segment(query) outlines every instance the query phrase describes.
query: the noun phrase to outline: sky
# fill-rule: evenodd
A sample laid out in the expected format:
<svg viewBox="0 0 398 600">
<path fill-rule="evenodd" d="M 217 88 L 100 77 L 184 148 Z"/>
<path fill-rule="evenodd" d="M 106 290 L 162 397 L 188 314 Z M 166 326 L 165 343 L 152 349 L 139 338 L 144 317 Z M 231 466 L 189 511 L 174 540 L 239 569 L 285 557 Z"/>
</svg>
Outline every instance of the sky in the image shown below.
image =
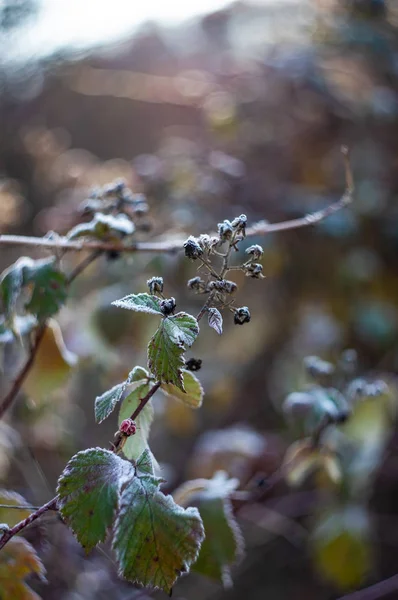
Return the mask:
<svg viewBox="0 0 398 600">
<path fill-rule="evenodd" d="M 197 15 L 221 8 L 229 4 L 231 0 L 40 0 L 41 8 L 39 16 L 21 29 L 8 49 L 10 56 L 42 56 L 66 46 L 73 46 L 77 48 L 85 48 L 95 44 L 110 42 L 127 36 L 138 25 L 148 20 L 155 20 L 173 24 Z"/>
</svg>

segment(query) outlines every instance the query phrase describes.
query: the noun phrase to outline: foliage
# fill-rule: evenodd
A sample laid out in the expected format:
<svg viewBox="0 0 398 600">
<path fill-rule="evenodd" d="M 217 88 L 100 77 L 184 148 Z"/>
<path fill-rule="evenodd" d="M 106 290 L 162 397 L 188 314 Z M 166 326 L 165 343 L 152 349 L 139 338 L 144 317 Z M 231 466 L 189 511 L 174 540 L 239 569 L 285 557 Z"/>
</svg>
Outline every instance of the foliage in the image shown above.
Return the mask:
<svg viewBox="0 0 398 600">
<path fill-rule="evenodd" d="M 157 327 L 147 345 L 147 365 L 126 368 L 124 380 L 98 395 L 93 408 L 97 424 L 109 418 L 119 404 L 118 428 L 109 449 L 89 448 L 72 456 L 58 480 L 55 507 L 87 553 L 110 537 L 120 575 L 133 583 L 170 593 L 179 576 L 192 570 L 228 587 L 232 585 L 232 570 L 242 559 L 245 550 L 235 498 L 254 503 L 257 497 L 246 481 L 221 471 L 187 481 L 171 495 L 164 492 L 160 469 L 149 443 L 151 427 L 156 414 L 154 396 L 177 400 L 185 410 L 201 408 L 205 391 L 194 372 L 201 368 L 202 360 L 185 355 L 200 335 L 199 322 L 206 315 L 208 326 L 222 336 L 225 313 L 232 313 L 231 324 L 240 327 L 253 323 L 249 306 L 237 306 L 238 282 L 227 278 L 234 272 L 239 273 L 237 280 L 263 280 L 263 248 L 257 243 L 246 248 L 243 261 L 232 265 L 232 256 L 241 250 L 249 231 L 245 214 L 218 223 L 216 234 L 191 236 L 181 245 L 187 259 L 199 267 L 200 274 L 188 280 L 188 289 L 204 300 L 196 317 L 177 308 L 176 298 L 164 296 L 164 279 L 157 275 L 147 281 L 148 292 L 132 293 L 112 301 L 112 310 L 124 309 L 138 314 L 131 317 L 145 322 L 146 313 L 157 318 Z M 371 529 L 366 510 L 365 484 L 375 473 L 396 411 L 389 387 L 381 381 L 361 379 L 355 371 L 355 353 L 346 350 L 335 365 L 312 355 L 304 360 L 308 385 L 286 397 L 282 410 L 295 439 L 287 449 L 279 472 L 291 487 L 310 482 L 318 489 L 328 491 L 319 517 L 311 523 L 311 546 L 315 567 L 327 579 L 343 589 L 360 585 L 369 570 L 372 558 L 369 543 Z M 55 383 L 61 381 L 75 361 L 64 345 L 59 327 L 52 318 L 66 301 L 70 283 L 90 262 L 104 253 L 113 261 L 123 251 L 133 251 L 146 205 L 143 198 L 130 192 L 123 182 L 118 182 L 92 193 L 82 209 L 81 220 L 65 235 L 66 244 L 86 244 L 96 251 L 67 275 L 58 258 L 38 260 L 23 257 L 1 274 L 0 293 L 3 313 L 0 322 L 0 342 L 3 346 L 22 341 L 31 351 L 20 384 L 30 397 L 47 396 L 52 390 L 35 381 L 35 369 L 52 369 Z M 32 572 L 43 575 L 42 565 L 27 542 L 12 537 L 7 543 L 4 561 L 23 548 L 27 570 L 18 569 L 13 576 L 21 590 L 25 590 L 24 576 Z M 0 500 L 20 506 L 24 499 L 7 492 Z M 43 367 L 40 352 L 47 354 L 49 345 L 52 363 Z M 16 521 L 3 525 L 4 540 Z M 30 518 L 22 507 L 19 518 Z M 15 598 L 23 597 L 16 587 Z M 347 554 L 354 560 L 341 560 Z M 61 361 L 61 368 L 52 368 Z"/>
</svg>

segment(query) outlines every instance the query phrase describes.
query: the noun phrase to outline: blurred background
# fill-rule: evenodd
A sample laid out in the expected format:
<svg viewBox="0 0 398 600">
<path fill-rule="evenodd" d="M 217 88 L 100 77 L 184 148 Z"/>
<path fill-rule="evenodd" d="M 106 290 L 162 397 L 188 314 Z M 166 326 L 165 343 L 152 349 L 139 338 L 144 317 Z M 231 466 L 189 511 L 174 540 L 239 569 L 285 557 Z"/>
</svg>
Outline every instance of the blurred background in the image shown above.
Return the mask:
<svg viewBox="0 0 398 600">
<path fill-rule="evenodd" d="M 266 279 L 259 281 L 237 275 L 238 306 L 249 305 L 252 322 L 239 328 L 225 315 L 224 334 L 220 337 L 204 323 L 192 355 L 204 361 L 199 376 L 206 392 L 203 408 L 197 412 L 171 401 L 155 400 L 156 415 L 149 442 L 163 468 L 170 491 L 189 478 L 208 477 L 221 468 L 245 484 L 259 474 L 269 475 L 280 465 L 285 449 L 295 439 L 280 413 L 285 395 L 304 386 L 303 358 L 309 354 L 335 361 L 346 347 L 356 348 L 364 375 L 386 378 L 393 387 L 398 367 L 398 4 L 393 0 L 286 0 L 169 2 L 113 0 L 0 0 L 0 233 L 42 236 L 51 230 L 64 235 L 79 221 L 78 207 L 93 188 L 123 178 L 132 190 L 145 194 L 150 208 L 140 232 L 140 239 L 170 239 L 214 231 L 218 222 L 246 213 L 249 223 L 264 219 L 274 222 L 298 217 L 329 205 L 343 194 L 345 183 L 341 144 L 349 146 L 356 189 L 355 203 L 316 227 L 249 239 L 264 246 L 263 269 Z M 48 334 L 13 412 L 0 424 L 0 477 L 4 488 L 16 490 L 36 506 L 53 497 L 57 478 L 72 453 L 90 446 L 107 446 L 117 428 L 115 417 L 96 427 L 93 412 L 94 398 L 125 377 L 134 364 L 146 365 L 146 344 L 155 327 L 152 319 L 112 308 L 110 302 L 128 293 L 145 291 L 148 277 L 163 275 L 166 295 L 176 297 L 179 308 L 197 314 L 201 299 L 188 291 L 186 281 L 196 275 L 196 265 L 179 255 L 136 254 L 111 260 L 103 256 L 72 286 L 70 299 L 57 317 L 58 325 Z M 353 553 L 344 555 L 347 568 L 358 569 L 349 584 L 336 566 L 325 578 L 312 542 L 315 522 L 323 517 L 311 481 L 292 491 L 281 481 L 265 500 L 238 518 L 248 546 L 245 560 L 233 570 L 234 587 L 229 590 L 194 573 L 179 581 L 172 595 L 179 600 L 256 598 L 322 600 L 338 599 L 349 587 L 369 584 L 398 572 L 398 442 L 392 419 L 386 419 L 377 407 L 359 423 L 361 444 L 372 452 L 366 488 L 348 498 L 362 517 Z M 54 514 L 26 533 L 47 566 L 48 584 L 31 583 L 44 600 L 134 599 L 158 596 L 119 581 L 110 549 L 106 545 L 86 558 L 81 548 Z M 19 348 L 7 343 L 3 348 L 2 396 L 24 357 Z M 2 270 L 24 254 L 37 258 L 49 255 L 43 250 L 0 247 L 0 266 Z M 70 253 L 63 261 L 68 270 L 81 258 Z M 339 493 L 334 501 L 339 511 L 347 500 Z"/>
</svg>

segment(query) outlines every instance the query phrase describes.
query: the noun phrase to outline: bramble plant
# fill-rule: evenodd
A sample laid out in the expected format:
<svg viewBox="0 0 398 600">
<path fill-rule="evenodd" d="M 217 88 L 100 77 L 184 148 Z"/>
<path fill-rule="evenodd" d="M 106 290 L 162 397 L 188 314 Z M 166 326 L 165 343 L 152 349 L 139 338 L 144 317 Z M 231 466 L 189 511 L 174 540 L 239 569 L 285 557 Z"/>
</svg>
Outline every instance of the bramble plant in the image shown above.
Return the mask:
<svg viewBox="0 0 398 600">
<path fill-rule="evenodd" d="M 31 369 L 45 334 L 68 297 L 69 285 L 96 259 L 105 254 L 110 260 L 130 252 L 182 252 L 199 270 L 187 283 L 189 289 L 204 300 L 196 316 L 184 312 L 174 297 L 168 297 L 163 277 L 153 276 L 147 281 L 147 288 L 113 301 L 114 310 L 125 309 L 148 315 L 157 322 L 157 329 L 147 345 L 147 366 L 133 366 L 126 379 L 94 399 L 95 421 L 100 424 L 118 408 L 118 428 L 109 448 L 89 448 L 72 456 L 59 478 L 56 497 L 31 513 L 24 499 L 11 491 L 0 493 L 4 508 L 12 505 L 22 512 L 23 520 L 16 522 L 5 512 L 0 540 L 0 596 L 15 593 L 14 597 L 36 598 L 24 580 L 30 572 L 44 576 L 44 568 L 34 548 L 18 534 L 49 510 L 57 511 L 87 553 L 110 536 L 121 577 L 143 586 L 161 589 L 170 594 L 178 577 L 192 570 L 231 585 L 231 568 L 243 557 L 243 537 L 236 518 L 237 507 L 232 503 L 241 484 L 221 471 L 211 478 L 185 482 L 172 496 L 163 493 L 161 472 L 147 442 L 154 414 L 152 400 L 157 392 L 197 410 L 202 405 L 204 392 L 196 372 L 201 368 L 202 359 L 184 356 L 198 338 L 203 317 L 219 336 L 223 331 L 223 313 L 230 313 L 235 326 L 251 324 L 250 307 L 242 304 L 233 275 L 237 270 L 254 279 L 264 279 L 260 244 L 246 245 L 246 237 L 313 225 L 350 204 L 354 187 L 346 154 L 347 189 L 340 201 L 312 215 L 278 224 L 258 223 L 248 228 L 245 214 L 219 223 L 216 232 L 169 243 L 136 241 L 136 232 L 146 230 L 147 203 L 141 194 L 133 194 L 122 181 L 93 192 L 81 211 L 81 221 L 64 237 L 52 233 L 43 238 L 0 235 L 0 245 L 24 245 L 55 249 L 54 257 L 39 260 L 23 257 L 3 272 L 0 281 L 0 344 L 22 344 L 29 356 L 0 405 L 0 417 L 11 407 Z M 391 393 L 385 384 L 358 379 L 354 372 L 355 354 L 345 351 L 337 368 L 315 356 L 307 358 L 304 365 L 313 382 L 303 391 L 290 394 L 283 405 L 285 416 L 299 440 L 291 445 L 279 470 L 268 477 L 266 487 L 240 491 L 245 504 L 258 501 L 281 478 L 296 486 L 315 473 L 322 487 L 327 480 L 328 498 L 318 522 L 312 529 L 320 570 L 346 588 L 360 584 L 368 567 L 369 547 L 361 542 L 371 534 L 362 495 L 364 482 L 376 465 L 366 463 L 368 446 L 355 429 L 353 437 L 350 424 L 377 396 L 382 399 L 388 413 Z M 330 572 L 329 554 L 346 551 L 347 547 L 358 557 L 354 571 Z M 86 257 L 68 275 L 63 268 L 64 255 L 69 251 L 87 252 Z M 245 260 L 236 265 L 233 257 L 245 242 Z M 353 477 L 353 463 L 363 460 L 361 476 Z M 381 454 L 381 440 L 373 439 L 375 453 Z M 16 567 L 5 574 L 11 562 Z"/>
</svg>

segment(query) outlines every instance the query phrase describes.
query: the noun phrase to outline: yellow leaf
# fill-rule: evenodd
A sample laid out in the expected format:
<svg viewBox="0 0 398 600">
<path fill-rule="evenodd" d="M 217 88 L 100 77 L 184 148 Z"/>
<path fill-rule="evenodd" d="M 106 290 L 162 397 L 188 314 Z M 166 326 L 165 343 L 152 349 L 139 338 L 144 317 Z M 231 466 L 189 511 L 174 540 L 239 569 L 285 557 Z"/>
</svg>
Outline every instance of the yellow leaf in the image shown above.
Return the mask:
<svg viewBox="0 0 398 600">
<path fill-rule="evenodd" d="M 29 575 L 34 574 L 38 575 L 40 579 L 45 580 L 45 569 L 35 550 L 24 538 L 18 537 L 14 537 L 8 542 L 0 552 L 0 597 L 5 599 L 20 600 L 40 600 L 40 597 L 25 583 L 24 579 Z"/>
<path fill-rule="evenodd" d="M 353 589 L 362 584 L 371 566 L 370 524 L 368 516 L 364 508 L 360 506 L 350 505 L 338 509 L 323 516 L 313 533 L 313 548 L 315 564 L 323 577 L 342 589 Z"/>
<path fill-rule="evenodd" d="M 46 402 L 49 395 L 65 384 L 70 374 L 72 369 L 77 364 L 77 356 L 68 350 L 64 343 L 61 330 L 57 322 L 51 319 L 48 324 L 42 341 L 40 345 L 33 364 L 25 381 L 23 388 L 29 398 L 39 405 Z"/>
<path fill-rule="evenodd" d="M 16 524 L 30 515 L 32 511 L 29 509 L 23 509 L 1 508 L 0 506 L 0 523 L 6 523 L 9 527 L 13 527 Z M 18 493 L 0 489 L 0 504 L 11 506 L 25 506 L 29 503 Z"/>
</svg>

